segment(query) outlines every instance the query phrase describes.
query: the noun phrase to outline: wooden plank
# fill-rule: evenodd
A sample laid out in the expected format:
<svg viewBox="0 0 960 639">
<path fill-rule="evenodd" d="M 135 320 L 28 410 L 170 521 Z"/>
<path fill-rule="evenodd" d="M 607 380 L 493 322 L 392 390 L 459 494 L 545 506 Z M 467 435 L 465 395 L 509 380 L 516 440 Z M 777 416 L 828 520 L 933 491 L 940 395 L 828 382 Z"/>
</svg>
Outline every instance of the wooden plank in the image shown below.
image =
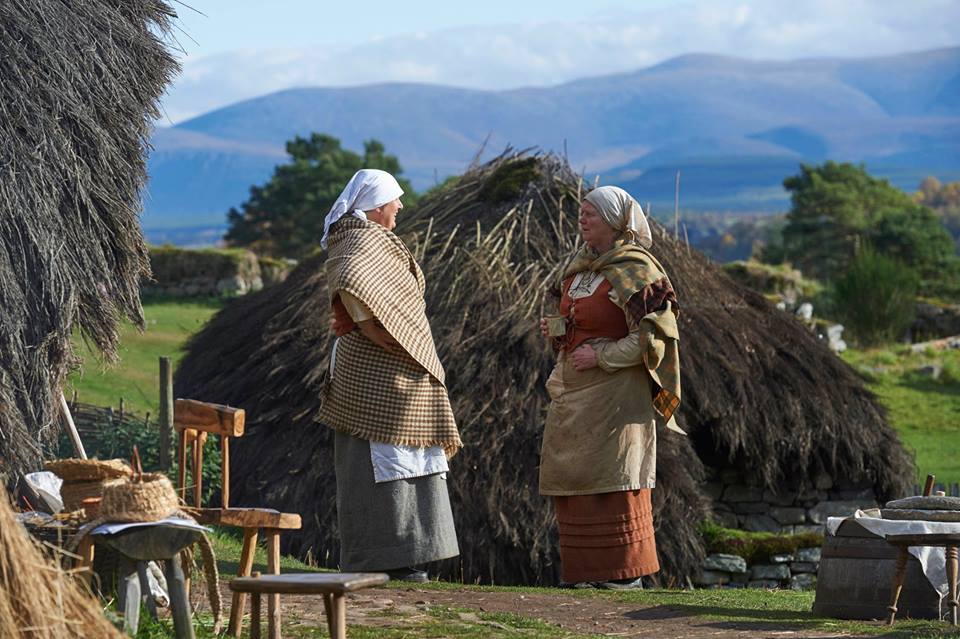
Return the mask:
<svg viewBox="0 0 960 639">
<path fill-rule="evenodd" d="M 179 434 L 178 449 L 178 478 L 177 485 L 180 501 L 186 504 L 186 484 L 185 486 L 186 476 L 187 452 L 186 433 L 181 431 Z"/>
<path fill-rule="evenodd" d="M 195 432 L 195 437 L 193 443 L 193 454 L 194 458 L 193 463 L 194 497 L 194 507 L 198 508 L 202 508 L 202 479 L 203 457 L 203 452 L 205 441 L 207 436 L 207 432 Z"/>
<path fill-rule="evenodd" d="M 263 575 L 256 579 L 248 577 L 232 579 L 228 586 L 235 592 L 253 592 L 287 594 L 342 594 L 383 584 L 390 580 L 386 573 L 288 573 L 279 575 Z"/>
<path fill-rule="evenodd" d="M 234 526 L 244 528 L 300 529 L 302 524 L 300 515 L 293 513 L 282 513 L 273 509 L 253 508 L 234 508 L 227 509 L 205 508 L 200 510 L 196 516 L 197 521 L 204 524 Z"/>
<path fill-rule="evenodd" d="M 264 533 L 266 537 L 267 544 L 267 550 L 268 572 L 273 575 L 280 575 L 280 531 L 277 529 L 265 529 Z M 279 594 L 273 593 L 268 595 L 268 635 L 269 639 L 280 639 L 281 635 L 281 626 L 280 603 Z"/>
<path fill-rule="evenodd" d="M 245 411 L 239 408 L 187 399 L 177 399 L 174 408 L 174 428 L 179 431 L 189 428 L 220 435 L 225 435 L 235 437 L 244 435 Z"/>
<path fill-rule="evenodd" d="M 332 618 L 331 639 L 346 639 L 346 601 L 343 594 L 334 594 L 332 597 Z"/>
<path fill-rule="evenodd" d="M 261 635 L 261 598 L 259 593 L 255 593 L 252 595 L 251 618 L 251 624 L 250 635 L 251 639 L 260 639 Z M 257 572 L 252 576 L 259 577 L 261 573 Z"/>
</svg>

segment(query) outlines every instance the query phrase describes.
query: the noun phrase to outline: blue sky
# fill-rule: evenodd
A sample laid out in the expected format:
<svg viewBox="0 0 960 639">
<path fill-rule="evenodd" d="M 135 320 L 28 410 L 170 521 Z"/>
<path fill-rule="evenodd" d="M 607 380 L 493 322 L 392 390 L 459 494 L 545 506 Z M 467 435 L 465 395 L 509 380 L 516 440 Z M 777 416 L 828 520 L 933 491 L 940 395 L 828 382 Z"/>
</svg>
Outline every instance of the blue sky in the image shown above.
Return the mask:
<svg viewBox="0 0 960 639">
<path fill-rule="evenodd" d="M 687 53 L 710 53 L 758 59 L 791 59 L 815 57 L 865 57 L 959 45 L 960 3 L 955 0 L 642 0 L 631 2 L 574 0 L 483 0 L 479 2 L 421 1 L 189 0 L 184 5 L 174 0 L 181 17 L 176 37 L 184 51 L 183 71 L 164 100 L 168 125 L 241 100 L 292 87 L 356 85 L 383 82 L 421 82 L 493 90 L 557 84 L 582 77 L 632 71 Z"/>
</svg>

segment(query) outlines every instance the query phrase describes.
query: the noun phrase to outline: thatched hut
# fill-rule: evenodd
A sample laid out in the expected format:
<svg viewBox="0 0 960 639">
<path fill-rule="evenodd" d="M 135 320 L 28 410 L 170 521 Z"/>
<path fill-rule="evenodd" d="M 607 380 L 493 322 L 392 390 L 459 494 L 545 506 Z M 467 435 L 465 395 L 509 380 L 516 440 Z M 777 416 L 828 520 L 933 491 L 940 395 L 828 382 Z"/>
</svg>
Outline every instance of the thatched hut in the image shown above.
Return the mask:
<svg viewBox="0 0 960 639">
<path fill-rule="evenodd" d="M 117 322 L 123 317 L 142 325 L 139 280 L 150 272 L 139 223 L 140 190 L 145 180 L 145 147 L 152 122 L 158 117 L 158 100 L 177 66 L 162 40 L 175 13 L 163 0 L 65 2 L 46 0 L 7 0 L 0 4 L 0 273 L 0 475 L 8 482 L 18 473 L 39 468 L 44 446 L 53 441 L 60 419 L 58 396 L 72 360 L 70 337 L 75 328 L 110 359 L 117 353 Z"/>
<path fill-rule="evenodd" d="M 557 575 L 557 546 L 551 502 L 537 494 L 538 451 L 547 398 L 543 385 L 555 357 L 537 331 L 537 320 L 549 306 L 562 263 L 575 245 L 581 181 L 560 157 L 508 153 L 424 198 L 415 211 L 401 218 L 399 231 L 420 260 L 428 281 L 427 306 L 465 446 L 451 464 L 451 486 L 462 556 L 442 569 L 450 576 L 502 583 L 554 583 Z M 710 501 L 704 491 L 704 465 L 741 467 L 757 487 L 803 489 L 807 478 L 824 473 L 866 481 L 875 495 L 898 495 L 910 473 L 910 462 L 873 397 L 855 374 L 804 327 L 757 294 L 735 283 L 713 264 L 654 225 L 654 250 L 671 276 L 680 300 L 684 403 L 678 420 L 691 437 L 664 432 L 658 440 L 658 487 L 653 494 L 663 575 L 679 579 L 697 572 L 703 550 L 696 528 L 710 513 Z M 239 503 L 265 505 L 304 514 L 304 529 L 286 539 L 287 549 L 335 566 L 338 553 L 330 429 L 314 422 L 330 341 L 322 254 L 303 262 L 284 283 L 230 303 L 192 341 L 175 379 L 176 394 L 240 406 L 248 410 L 248 434 L 234 446 L 232 494 Z"/>
</svg>

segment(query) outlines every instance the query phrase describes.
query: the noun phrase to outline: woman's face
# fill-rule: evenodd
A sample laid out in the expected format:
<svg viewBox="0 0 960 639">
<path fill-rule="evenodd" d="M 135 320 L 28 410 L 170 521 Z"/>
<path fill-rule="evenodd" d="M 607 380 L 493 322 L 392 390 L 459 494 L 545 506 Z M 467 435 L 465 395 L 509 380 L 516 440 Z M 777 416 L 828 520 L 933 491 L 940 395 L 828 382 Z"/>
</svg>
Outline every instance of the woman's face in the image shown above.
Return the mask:
<svg viewBox="0 0 960 639">
<path fill-rule="evenodd" d="M 390 202 L 370 211 L 365 212 L 369 220 L 381 225 L 388 230 L 393 230 L 396 226 L 396 214 L 404 207 L 399 198 Z"/>
<path fill-rule="evenodd" d="M 599 252 L 603 252 L 612 248 L 617 234 L 616 230 L 604 221 L 595 207 L 589 201 L 584 201 L 581 205 L 579 220 L 580 233 L 584 242 Z"/>
</svg>

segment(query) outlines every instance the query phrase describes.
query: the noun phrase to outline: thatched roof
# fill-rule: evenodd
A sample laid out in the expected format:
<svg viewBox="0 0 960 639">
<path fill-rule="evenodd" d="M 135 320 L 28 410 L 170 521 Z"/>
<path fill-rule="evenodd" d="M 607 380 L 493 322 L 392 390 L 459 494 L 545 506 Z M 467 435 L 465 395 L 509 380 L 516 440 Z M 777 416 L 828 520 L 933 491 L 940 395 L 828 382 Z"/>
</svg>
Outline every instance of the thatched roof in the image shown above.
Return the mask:
<svg viewBox="0 0 960 639">
<path fill-rule="evenodd" d="M 580 180 L 559 157 L 508 154 L 465 174 L 457 183 L 427 197 L 401 221 L 400 231 L 422 264 L 427 280 L 427 307 L 466 448 L 453 460 L 449 476 L 462 556 L 444 567 L 452 576 L 502 583 L 553 583 L 557 575 L 557 549 L 551 501 L 537 495 L 538 453 L 547 399 L 544 384 L 555 358 L 537 331 L 537 320 L 550 305 L 549 289 L 575 242 Z M 688 438 L 665 432 L 659 436 L 657 486 L 654 497 L 659 552 L 666 577 L 684 577 L 698 570 L 703 550 L 695 526 L 709 515 L 709 502 L 702 492 L 703 460 L 715 466 L 736 465 L 761 485 L 786 487 L 824 470 L 829 476 L 871 481 L 879 495 L 897 495 L 911 475 L 910 462 L 876 402 L 858 377 L 798 322 L 732 280 L 700 254 L 673 239 L 654 222 L 654 248 L 675 284 L 681 307 L 681 344 L 684 400 L 678 420 L 692 435 Z M 284 283 L 230 303 L 192 341 L 175 379 L 177 395 L 242 406 L 248 411 L 248 435 L 234 446 L 232 493 L 240 504 L 263 505 L 303 513 L 304 530 L 286 537 L 287 548 L 335 566 L 338 553 L 330 429 L 313 423 L 330 340 L 322 255 L 304 262 Z"/>
<path fill-rule="evenodd" d="M 49 0 L 5 0 L 0 8 L 0 278 L 0 476 L 37 468 L 43 445 L 51 441 L 59 423 L 56 397 L 71 363 L 70 334 L 76 327 L 110 359 L 117 352 L 117 321 L 125 317 L 140 325 L 139 281 L 150 271 L 138 219 L 141 188 L 145 179 L 145 146 L 151 123 L 158 115 L 157 102 L 177 66 L 160 38 L 174 12 L 162 0 L 65 2 Z"/>
</svg>

